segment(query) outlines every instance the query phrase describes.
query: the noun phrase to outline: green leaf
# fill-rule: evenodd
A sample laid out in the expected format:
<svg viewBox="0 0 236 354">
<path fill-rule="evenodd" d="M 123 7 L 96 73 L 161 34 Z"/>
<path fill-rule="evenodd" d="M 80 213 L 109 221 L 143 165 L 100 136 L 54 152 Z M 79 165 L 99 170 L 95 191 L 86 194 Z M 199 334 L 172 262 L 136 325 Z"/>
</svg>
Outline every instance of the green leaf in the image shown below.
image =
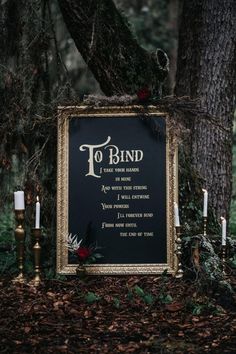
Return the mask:
<svg viewBox="0 0 236 354">
<path fill-rule="evenodd" d="M 144 302 L 149 305 L 153 304 L 154 300 L 154 297 L 150 294 L 145 294 L 143 298 Z"/>
<path fill-rule="evenodd" d="M 128 290 L 128 295 L 127 296 L 129 301 L 133 301 L 133 294 L 131 290 L 129 288 Z"/>
<path fill-rule="evenodd" d="M 186 242 L 190 242 L 191 241 L 191 237 L 189 236 L 185 236 L 187 237 L 183 237 L 182 240 Z"/>
<path fill-rule="evenodd" d="M 145 295 L 144 291 L 143 290 L 143 289 L 136 285 L 134 288 L 134 290 L 137 296 L 138 295 L 140 297 L 144 297 Z"/>
<path fill-rule="evenodd" d="M 115 308 L 119 309 L 120 307 L 120 300 L 119 299 L 115 297 L 113 300 L 113 301 Z"/>
<path fill-rule="evenodd" d="M 204 305 L 195 305 L 192 311 L 192 314 L 195 315 L 200 315 L 201 314 L 204 307 Z"/>
<path fill-rule="evenodd" d="M 96 302 L 100 300 L 100 297 L 96 295 L 96 294 L 92 292 L 88 292 L 86 296 L 85 294 L 85 299 L 87 303 L 91 304 Z"/>
<path fill-rule="evenodd" d="M 169 304 L 173 302 L 173 299 L 171 295 L 167 294 L 161 294 L 159 297 L 160 302 L 164 304 Z"/>
<path fill-rule="evenodd" d="M 236 255 L 233 256 L 233 257 L 229 259 L 229 264 L 232 268 L 236 268 Z"/>
</svg>

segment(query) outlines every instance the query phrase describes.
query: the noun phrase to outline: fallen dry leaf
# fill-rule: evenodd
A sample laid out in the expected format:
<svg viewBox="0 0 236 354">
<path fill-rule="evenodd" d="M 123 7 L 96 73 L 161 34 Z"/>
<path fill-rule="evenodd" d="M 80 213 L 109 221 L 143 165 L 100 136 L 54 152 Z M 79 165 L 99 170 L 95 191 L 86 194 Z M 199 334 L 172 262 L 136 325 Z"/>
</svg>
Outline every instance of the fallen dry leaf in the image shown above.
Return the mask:
<svg viewBox="0 0 236 354">
<path fill-rule="evenodd" d="M 232 304 L 228 307 L 219 302 L 199 293 L 196 284 L 177 280 L 170 277 L 165 279 L 165 290 L 168 294 L 171 288 L 172 304 L 160 305 L 157 301 L 149 306 L 141 299 L 136 296 L 128 297 L 128 289 L 132 291 L 136 284 L 146 292 L 157 298 L 163 289 L 162 278 L 149 276 L 128 276 L 124 277 L 92 276 L 87 283 L 74 278 L 67 281 L 49 280 L 35 292 L 26 286 L 14 286 L 9 280 L 1 279 L 2 284 L 0 294 L 0 353 L 3 347 L 6 353 L 38 353 L 42 351 L 46 353 L 86 353 L 93 354 L 102 353 L 106 354 L 115 353 L 154 353 L 171 351 L 178 353 L 204 353 L 215 350 L 219 353 L 233 353 L 236 346 L 236 337 L 235 333 L 236 321 L 236 309 Z M 193 293 L 198 304 L 208 301 L 214 302 L 216 310 L 221 307 L 224 312 L 216 315 L 214 311 L 196 316 L 192 316 L 192 309 L 185 305 L 193 300 Z M 100 302 L 90 304 L 85 300 L 85 296 L 89 291 L 100 297 Z M 121 305 L 118 309 L 114 305 L 114 298 L 118 299 Z"/>
<path fill-rule="evenodd" d="M 174 312 L 182 310 L 184 306 L 182 303 L 176 302 L 172 302 L 174 303 L 166 304 L 165 306 L 166 310 L 172 312 Z"/>
</svg>

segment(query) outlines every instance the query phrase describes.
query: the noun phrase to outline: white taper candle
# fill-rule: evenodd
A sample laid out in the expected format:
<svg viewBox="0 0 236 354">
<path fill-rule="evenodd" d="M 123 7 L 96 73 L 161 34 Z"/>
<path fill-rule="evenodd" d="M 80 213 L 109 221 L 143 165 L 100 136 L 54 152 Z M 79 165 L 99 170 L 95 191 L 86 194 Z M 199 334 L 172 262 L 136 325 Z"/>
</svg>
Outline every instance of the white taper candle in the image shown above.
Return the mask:
<svg viewBox="0 0 236 354">
<path fill-rule="evenodd" d="M 174 206 L 174 211 L 175 223 L 175 227 L 179 227 L 180 225 L 179 214 L 179 210 L 178 205 L 175 201 Z"/>
<path fill-rule="evenodd" d="M 207 190 L 203 189 L 202 190 L 204 194 L 204 198 L 203 211 L 203 217 L 207 217 L 208 207 L 208 194 Z"/>
<path fill-rule="evenodd" d="M 36 210 L 35 224 L 35 228 L 39 229 L 40 227 L 40 207 L 39 198 L 37 195 Z"/>
<path fill-rule="evenodd" d="M 223 217 L 221 217 L 222 233 L 222 246 L 226 246 L 226 230 L 227 226 L 226 219 Z"/>
</svg>

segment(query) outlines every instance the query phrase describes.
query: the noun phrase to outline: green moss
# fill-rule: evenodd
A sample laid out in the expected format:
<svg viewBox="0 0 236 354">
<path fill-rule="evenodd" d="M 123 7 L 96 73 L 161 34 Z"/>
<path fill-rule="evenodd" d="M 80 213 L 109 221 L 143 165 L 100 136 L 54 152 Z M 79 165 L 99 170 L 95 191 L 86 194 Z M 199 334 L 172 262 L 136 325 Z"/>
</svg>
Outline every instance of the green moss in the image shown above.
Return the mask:
<svg viewBox="0 0 236 354">
<path fill-rule="evenodd" d="M 184 227 L 183 231 L 187 236 L 192 236 L 203 233 L 203 194 L 202 190 L 204 183 L 200 176 L 196 172 L 192 167 L 189 156 L 187 158 L 184 150 L 184 146 L 180 146 L 179 153 L 179 200 L 181 223 Z M 208 234 L 219 234 L 219 226 L 214 214 L 212 210 L 209 207 L 208 212 Z"/>
</svg>

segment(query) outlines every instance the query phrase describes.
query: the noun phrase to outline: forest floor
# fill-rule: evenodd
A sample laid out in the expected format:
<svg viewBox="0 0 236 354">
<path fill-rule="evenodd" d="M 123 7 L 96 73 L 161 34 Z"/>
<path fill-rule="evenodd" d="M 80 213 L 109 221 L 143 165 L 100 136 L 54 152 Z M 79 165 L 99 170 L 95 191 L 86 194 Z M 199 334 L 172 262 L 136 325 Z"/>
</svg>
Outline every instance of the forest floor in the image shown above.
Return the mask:
<svg viewBox="0 0 236 354">
<path fill-rule="evenodd" d="M 227 293 L 217 291 L 211 286 L 202 288 L 197 280 L 179 280 L 169 276 L 90 276 L 82 281 L 76 278 L 69 277 L 63 280 L 48 280 L 37 288 L 26 285 L 15 285 L 8 279 L 0 279 L 0 353 L 80 353 L 182 353 L 236 353 L 236 297 Z M 231 276 L 231 284 L 235 289 L 236 285 L 235 277 Z"/>
</svg>

